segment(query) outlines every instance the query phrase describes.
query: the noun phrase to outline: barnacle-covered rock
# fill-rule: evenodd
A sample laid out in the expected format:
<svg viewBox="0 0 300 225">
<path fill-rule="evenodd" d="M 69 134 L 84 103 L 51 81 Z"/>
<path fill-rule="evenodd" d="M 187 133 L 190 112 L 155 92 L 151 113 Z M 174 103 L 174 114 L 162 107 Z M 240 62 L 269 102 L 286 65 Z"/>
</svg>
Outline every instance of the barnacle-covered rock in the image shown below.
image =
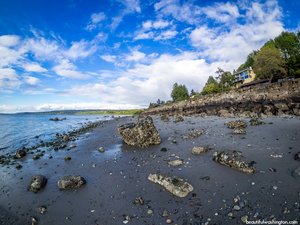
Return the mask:
<svg viewBox="0 0 300 225">
<path fill-rule="evenodd" d="M 241 120 L 235 120 L 237 121 L 232 121 L 225 123 L 226 126 L 231 129 L 236 129 L 245 128 L 247 127 L 247 123 L 245 121 Z"/>
<path fill-rule="evenodd" d="M 231 153 L 222 151 L 223 152 L 215 152 L 213 155 L 213 160 L 219 163 L 228 167 L 234 168 L 241 171 L 246 173 L 251 174 L 255 173 L 255 169 L 251 164 L 247 162 L 242 160 L 242 155 L 235 151 Z"/>
<path fill-rule="evenodd" d="M 178 197 L 186 197 L 192 190 L 193 192 L 193 186 L 187 182 L 186 182 L 181 178 L 173 178 L 159 174 L 150 174 L 147 179 L 153 182 L 159 184 L 174 195 Z"/>
<path fill-rule="evenodd" d="M 160 136 L 155 126 L 154 125 L 152 118 L 148 116 L 144 119 L 139 120 L 137 123 L 133 123 L 125 124 L 119 127 L 118 126 L 118 131 L 121 136 L 126 144 L 134 146 L 143 147 L 141 148 L 147 147 L 151 145 L 158 144 L 160 144 L 161 140 Z"/>
</svg>

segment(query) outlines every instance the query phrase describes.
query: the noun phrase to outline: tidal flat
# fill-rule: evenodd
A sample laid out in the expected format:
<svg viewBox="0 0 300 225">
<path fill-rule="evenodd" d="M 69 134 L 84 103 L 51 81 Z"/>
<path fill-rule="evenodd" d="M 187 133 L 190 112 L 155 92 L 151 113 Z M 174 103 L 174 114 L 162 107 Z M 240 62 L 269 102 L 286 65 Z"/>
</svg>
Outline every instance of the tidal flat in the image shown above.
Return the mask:
<svg viewBox="0 0 300 225">
<path fill-rule="evenodd" d="M 79 138 L 68 143 L 69 147 L 56 151 L 50 150 L 37 160 L 33 160 L 31 154 L 17 160 L 22 169 L 16 169 L 14 165 L 0 165 L 0 224 L 32 224 L 32 217 L 39 224 L 154 224 L 242 224 L 245 218 L 249 220 L 297 220 L 300 216 L 300 168 L 300 162 L 293 157 L 300 151 L 300 117 L 272 117 L 263 119 L 264 124 L 251 126 L 248 119 L 242 119 L 247 123 L 246 134 L 234 134 L 233 130 L 228 128 L 224 123 L 238 119 L 236 118 L 206 117 L 184 117 L 184 121 L 174 122 L 174 117 L 169 117 L 169 121 L 162 121 L 160 117 L 154 115 L 153 120 L 160 135 L 161 144 L 143 148 L 126 145 L 116 130 L 120 125 L 137 121 L 137 117 L 116 118 L 105 122 L 102 127 L 97 127 L 83 134 Z M 172 177 L 181 177 L 193 186 L 193 191 L 183 198 L 175 196 L 159 185 L 151 182 L 146 178 L 152 173 L 160 173 Z M 237 151 L 255 167 L 255 174 L 248 174 L 213 161 L 213 156 L 215 151 Z M 68 175 L 81 175 L 87 182 L 76 190 L 60 190 L 57 185 L 58 179 Z M 36 193 L 28 191 L 31 178 L 36 175 L 43 175 L 48 179 L 45 188 Z M 200 154 L 192 154 L 193 147 L 204 147 L 208 150 Z M 179 166 L 173 166 L 167 162 L 180 159 L 182 162 Z M 204 131 L 198 135 L 190 135 L 200 130 Z"/>
</svg>

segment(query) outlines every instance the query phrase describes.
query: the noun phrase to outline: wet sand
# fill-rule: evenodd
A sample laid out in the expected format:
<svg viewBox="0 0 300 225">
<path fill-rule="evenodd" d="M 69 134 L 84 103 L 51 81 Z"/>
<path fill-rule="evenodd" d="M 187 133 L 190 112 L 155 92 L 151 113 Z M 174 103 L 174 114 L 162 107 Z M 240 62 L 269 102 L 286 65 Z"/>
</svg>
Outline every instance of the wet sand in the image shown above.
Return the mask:
<svg viewBox="0 0 300 225">
<path fill-rule="evenodd" d="M 256 220 L 261 219 L 292 220 L 300 218 L 300 177 L 296 178 L 291 175 L 292 171 L 300 166 L 300 162 L 294 159 L 294 154 L 300 151 L 300 118 L 269 118 L 262 120 L 267 124 L 258 126 L 247 126 L 245 135 L 233 135 L 232 130 L 227 128 L 224 123 L 235 119 L 212 117 L 186 117 L 183 122 L 174 123 L 171 118 L 170 122 L 162 122 L 159 117 L 154 117 L 154 122 L 160 134 L 162 141 L 161 145 L 152 146 L 146 149 L 141 149 L 124 144 L 116 129 L 119 125 L 129 122 L 135 122 L 136 118 L 127 117 L 106 122 L 103 127 L 95 128 L 92 132 L 82 135 L 76 142 L 76 147 L 69 150 L 50 151 L 38 160 L 32 160 L 30 155 L 20 160 L 23 168 L 17 171 L 14 166 L 0 166 L 0 224 L 31 224 L 31 217 L 35 217 L 39 224 L 125 224 L 129 218 L 128 224 L 165 224 L 168 218 L 175 224 L 236 224 L 242 224 L 241 217 L 247 215 L 249 220 Z M 251 175 L 220 165 L 212 160 L 213 151 L 234 150 L 241 151 L 246 160 L 255 161 L 256 173 Z M 160 186 L 147 180 L 148 174 L 156 172 L 183 178 L 193 185 L 194 191 L 184 198 L 176 197 Z M 82 175 L 87 181 L 86 185 L 75 191 L 60 191 L 57 186 L 58 179 L 66 175 Z M 44 175 L 49 179 L 45 189 L 35 194 L 27 190 L 32 176 L 40 174 Z M 180 137 L 193 129 L 203 129 L 205 134 L 193 139 L 185 140 Z M 209 146 L 210 150 L 202 155 L 192 155 L 191 151 L 194 146 Z M 172 167 L 168 165 L 167 161 L 178 158 L 183 159 L 184 165 L 177 167 Z M 145 201 L 143 205 L 133 203 L 136 197 L 142 197 Z M 47 212 L 41 215 L 38 209 L 41 206 L 47 206 Z M 272 158 L 270 154 L 280 154 L 283 158 Z M 103 154 L 97 150 L 102 146 L 106 149 Z M 64 156 L 71 156 L 71 161 L 65 161 Z M 240 200 L 237 204 L 233 201 L 238 195 Z M 232 208 L 239 204 L 240 210 L 236 211 Z M 167 148 L 166 152 L 160 151 L 163 147 Z M 232 213 L 234 218 L 229 217 L 227 213 Z M 164 211 L 168 216 L 162 217 Z"/>
</svg>

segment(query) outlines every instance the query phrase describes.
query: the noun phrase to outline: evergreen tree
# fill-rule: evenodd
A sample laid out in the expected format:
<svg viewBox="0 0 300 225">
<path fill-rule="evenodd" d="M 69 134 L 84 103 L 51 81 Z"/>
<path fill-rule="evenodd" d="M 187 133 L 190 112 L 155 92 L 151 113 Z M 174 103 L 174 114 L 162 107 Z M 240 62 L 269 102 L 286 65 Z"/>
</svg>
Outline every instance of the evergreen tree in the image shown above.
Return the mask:
<svg viewBox="0 0 300 225">
<path fill-rule="evenodd" d="M 173 86 L 172 93 L 171 91 L 171 96 L 174 102 L 175 101 L 179 101 L 184 100 L 189 98 L 188 90 L 187 89 L 185 85 L 178 85 L 176 82 Z"/>
</svg>

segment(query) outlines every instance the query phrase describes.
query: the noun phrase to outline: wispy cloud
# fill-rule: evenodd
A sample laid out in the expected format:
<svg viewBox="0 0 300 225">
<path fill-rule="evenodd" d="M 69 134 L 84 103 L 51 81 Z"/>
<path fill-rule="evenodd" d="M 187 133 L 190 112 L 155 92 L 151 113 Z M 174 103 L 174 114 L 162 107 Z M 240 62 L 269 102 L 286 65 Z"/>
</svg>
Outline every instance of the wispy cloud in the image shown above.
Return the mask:
<svg viewBox="0 0 300 225">
<path fill-rule="evenodd" d="M 130 14 L 135 13 L 141 13 L 140 1 L 138 0 L 118 0 L 123 6 L 122 10 L 120 11 L 118 15 L 112 18 L 112 23 L 111 21 L 110 27 L 112 30 L 116 29 L 123 20 L 124 17 Z"/>
<path fill-rule="evenodd" d="M 90 31 L 95 29 L 101 25 L 101 21 L 102 23 L 106 18 L 106 17 L 105 13 L 101 12 L 97 13 L 93 13 L 91 16 L 91 18 L 89 22 L 86 27 L 86 29 Z"/>
<path fill-rule="evenodd" d="M 22 65 L 24 69 L 28 72 L 36 72 L 38 73 L 47 72 L 48 70 L 37 63 L 33 62 L 35 63 L 25 63 Z"/>
<path fill-rule="evenodd" d="M 69 61 L 70 60 L 65 59 L 61 61 L 60 61 L 57 65 L 53 67 L 53 71 L 60 76 L 67 78 L 80 79 L 85 79 L 89 78 L 90 75 L 86 73 L 79 71 L 76 66 Z"/>
</svg>

